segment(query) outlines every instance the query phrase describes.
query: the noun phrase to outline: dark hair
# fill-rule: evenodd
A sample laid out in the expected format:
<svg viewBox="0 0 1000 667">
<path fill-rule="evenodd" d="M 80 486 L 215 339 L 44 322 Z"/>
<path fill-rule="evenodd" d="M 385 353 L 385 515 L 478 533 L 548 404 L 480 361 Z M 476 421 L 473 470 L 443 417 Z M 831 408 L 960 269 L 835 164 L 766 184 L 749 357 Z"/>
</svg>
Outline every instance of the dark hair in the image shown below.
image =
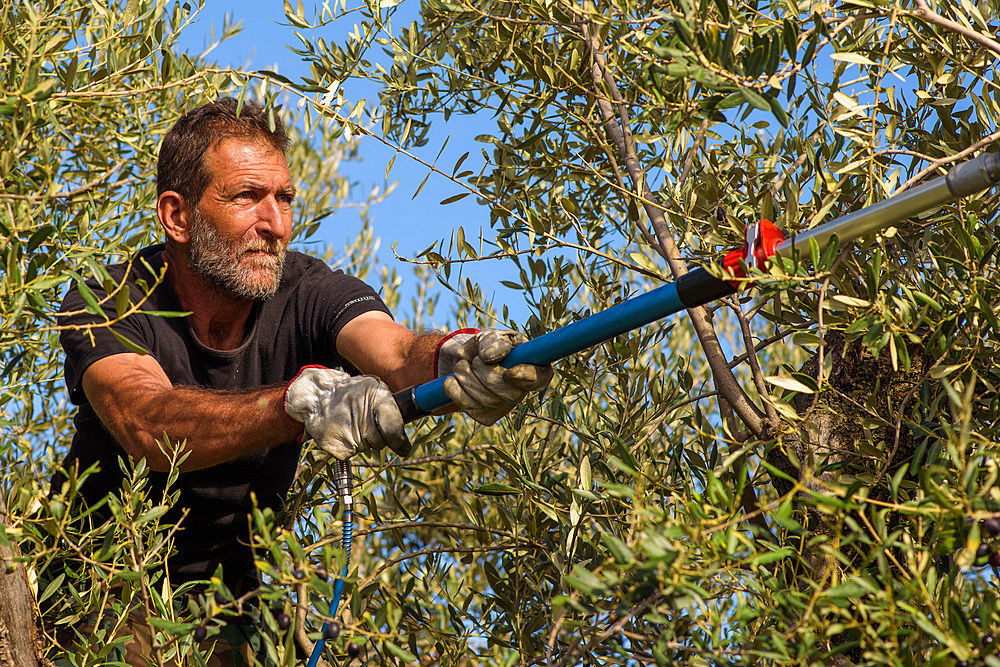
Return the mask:
<svg viewBox="0 0 1000 667">
<path fill-rule="evenodd" d="M 279 117 L 273 113 L 273 131 L 269 126 L 268 113 L 262 105 L 248 100 L 241 107 L 235 98 L 223 98 L 186 112 L 168 132 L 160 147 L 157 168 L 157 196 L 167 191 L 176 191 L 192 206 L 197 204 L 212 178 L 204 160 L 205 153 L 214 145 L 231 138 L 243 139 L 269 145 L 285 154 L 288 139 Z"/>
</svg>

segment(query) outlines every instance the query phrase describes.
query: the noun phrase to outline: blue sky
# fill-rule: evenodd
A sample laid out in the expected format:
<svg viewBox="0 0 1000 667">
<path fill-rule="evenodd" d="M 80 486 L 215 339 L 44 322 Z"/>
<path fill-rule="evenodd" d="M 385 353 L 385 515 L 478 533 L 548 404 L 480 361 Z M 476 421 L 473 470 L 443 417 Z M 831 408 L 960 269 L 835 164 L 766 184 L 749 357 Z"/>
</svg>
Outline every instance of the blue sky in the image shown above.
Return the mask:
<svg viewBox="0 0 1000 667">
<path fill-rule="evenodd" d="M 483 227 L 488 234 L 489 210 L 477 205 L 473 196 L 442 207 L 439 202 L 463 190 L 443 177 L 432 175 L 417 196 L 413 195 L 427 174 L 427 169 L 401 155 L 395 160 L 389 179 L 398 183 L 394 191 L 373 209 L 373 228 L 381 243 L 378 255 L 382 263 L 392 266 L 405 276 L 410 269 L 391 254 L 393 243 L 399 255 L 412 257 L 429 246 L 437 239 L 447 239 L 458 226 L 464 226 L 467 238 Z M 181 49 L 200 53 L 212 40 L 211 33 L 219 34 L 226 14 L 243 25 L 240 33 L 217 47 L 208 56 L 220 65 L 254 70 L 269 69 L 295 80 L 309 75 L 308 65 L 288 48 L 300 43 L 284 16 L 283 3 L 278 1 L 238 3 L 227 0 L 206 0 L 206 5 L 193 24 L 182 32 Z M 447 137 L 452 136 L 438 162 L 447 172 L 466 150 L 471 153 L 463 167 L 472 168 L 482 145 L 472 141 L 477 132 L 475 121 L 455 115 L 449 120 L 446 131 L 439 125 L 422 153 L 432 160 Z M 395 152 L 374 139 L 362 137 L 360 147 L 361 162 L 345 164 L 343 171 L 356 186 L 356 197 L 361 198 L 375 186 L 384 186 L 386 166 Z M 497 294 L 496 305 L 507 304 L 518 321 L 527 317 L 527 307 L 517 302 L 518 294 L 498 284 L 501 279 L 511 279 L 498 261 L 462 267 L 487 295 Z M 347 239 L 353 239 L 361 227 L 361 217 L 354 208 L 346 208 L 324 221 L 317 238 L 340 249 Z M 342 42 L 354 26 L 354 13 L 322 29 L 304 33 L 311 38 L 320 36 L 328 42 Z M 419 2 L 402 2 L 393 17 L 393 28 L 398 30 L 416 18 Z M 349 100 L 366 98 L 370 105 L 377 100 L 377 91 L 371 84 L 344 84 Z M 447 309 L 439 309 L 433 322 L 420 322 L 423 327 L 447 327 L 467 324 L 446 321 Z M 310 5 L 306 4 L 305 16 L 312 17 Z M 305 174 L 292 174 L 297 178 L 308 178 Z M 481 327 L 490 323 L 474 323 Z"/>
</svg>

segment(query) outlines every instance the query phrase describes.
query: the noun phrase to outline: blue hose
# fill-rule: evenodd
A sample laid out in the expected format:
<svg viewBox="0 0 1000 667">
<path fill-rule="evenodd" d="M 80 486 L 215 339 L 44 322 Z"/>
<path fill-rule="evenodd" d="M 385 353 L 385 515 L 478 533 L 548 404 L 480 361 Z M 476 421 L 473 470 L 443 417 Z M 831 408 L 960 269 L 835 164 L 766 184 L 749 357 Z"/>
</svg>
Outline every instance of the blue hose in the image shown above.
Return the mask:
<svg viewBox="0 0 1000 667">
<path fill-rule="evenodd" d="M 333 595 L 329 604 L 329 612 L 331 620 L 323 624 L 321 636 L 314 646 L 306 667 L 316 667 L 325 645 L 325 639 L 326 633 L 337 613 L 349 572 L 353 526 L 353 500 L 351 484 L 351 471 L 349 462 L 343 461 L 334 463 L 334 479 L 344 511 L 343 516 L 342 543 L 345 554 L 345 563 L 342 575 L 335 581 Z"/>
</svg>

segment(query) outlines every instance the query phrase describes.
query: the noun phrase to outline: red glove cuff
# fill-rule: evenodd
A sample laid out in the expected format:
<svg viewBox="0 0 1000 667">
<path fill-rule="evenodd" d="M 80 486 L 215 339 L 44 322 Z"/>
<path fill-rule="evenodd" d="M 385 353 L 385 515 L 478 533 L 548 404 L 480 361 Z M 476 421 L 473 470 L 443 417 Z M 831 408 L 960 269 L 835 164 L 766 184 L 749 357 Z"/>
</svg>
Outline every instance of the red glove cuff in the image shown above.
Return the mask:
<svg viewBox="0 0 1000 667">
<path fill-rule="evenodd" d="M 303 422 L 300 421 L 291 416 L 287 411 L 285 407 L 287 404 L 287 395 L 290 385 L 301 376 L 302 372 L 307 369 L 328 369 L 325 366 L 313 364 L 314 365 L 307 365 L 302 367 L 292 379 L 287 383 L 283 392 L 282 401 L 282 409 L 286 416 L 292 421 L 303 426 L 302 430 L 296 438 L 297 442 L 301 444 L 304 440 L 306 434 Z"/>
<path fill-rule="evenodd" d="M 464 328 L 453 331 L 441 339 L 436 346 L 433 357 L 433 367 L 435 375 L 435 378 L 439 377 L 438 367 L 439 369 L 439 356 L 440 350 L 443 344 L 455 336 L 461 334 L 474 334 L 482 332 L 478 329 L 474 328 Z"/>
</svg>

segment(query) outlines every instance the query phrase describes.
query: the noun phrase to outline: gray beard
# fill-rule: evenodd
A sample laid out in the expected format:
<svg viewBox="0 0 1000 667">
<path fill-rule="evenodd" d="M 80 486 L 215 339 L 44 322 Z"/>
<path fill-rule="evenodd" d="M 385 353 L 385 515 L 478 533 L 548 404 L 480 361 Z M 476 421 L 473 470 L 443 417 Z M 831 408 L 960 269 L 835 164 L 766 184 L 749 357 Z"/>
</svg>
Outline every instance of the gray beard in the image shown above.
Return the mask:
<svg viewBox="0 0 1000 667">
<path fill-rule="evenodd" d="M 218 287 L 241 299 L 248 300 L 266 300 L 275 294 L 280 283 L 286 254 L 286 247 L 278 241 L 258 241 L 240 249 L 238 241 L 232 242 L 224 239 L 212 225 L 206 222 L 195 208 L 192 212 L 190 239 L 188 250 L 188 262 L 192 269 Z M 268 256 L 254 255 L 254 262 L 265 261 L 270 275 L 268 279 L 254 278 L 255 268 L 244 266 L 243 259 L 246 253 L 263 249 L 272 254 Z"/>
</svg>

